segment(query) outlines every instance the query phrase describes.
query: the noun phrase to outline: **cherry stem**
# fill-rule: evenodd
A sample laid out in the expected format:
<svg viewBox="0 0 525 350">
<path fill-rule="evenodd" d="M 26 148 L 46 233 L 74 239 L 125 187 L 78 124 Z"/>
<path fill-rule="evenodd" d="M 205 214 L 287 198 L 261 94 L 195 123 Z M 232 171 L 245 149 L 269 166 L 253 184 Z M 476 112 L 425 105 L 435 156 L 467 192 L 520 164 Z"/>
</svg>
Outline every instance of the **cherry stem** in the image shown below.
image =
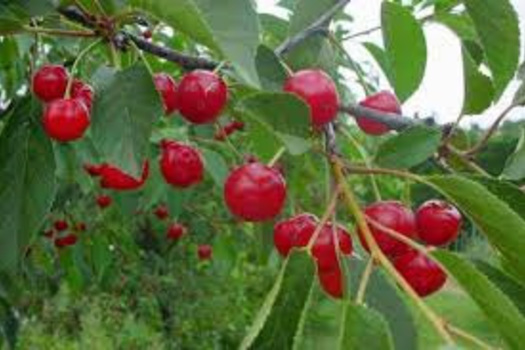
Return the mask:
<svg viewBox="0 0 525 350">
<path fill-rule="evenodd" d="M 218 72 L 228 63 L 225 61 L 221 61 L 214 69 L 211 73 L 218 74 Z"/>
<path fill-rule="evenodd" d="M 470 160 L 468 155 L 466 155 L 451 145 L 447 145 L 445 149 L 455 156 L 458 157 L 461 162 L 470 169 L 475 172 L 482 176 L 487 177 L 493 177 L 477 164 L 471 160 Z"/>
<path fill-rule="evenodd" d="M 374 264 L 374 260 L 371 256 L 368 261 L 364 271 L 363 271 L 358 289 L 355 300 L 356 304 L 363 304 L 365 295 L 367 286 L 373 271 Z"/>
<path fill-rule="evenodd" d="M 74 79 L 74 77 L 76 73 L 77 67 L 79 63 L 87 53 L 91 51 L 95 46 L 102 42 L 103 38 L 101 38 L 94 41 L 80 52 L 75 61 L 71 69 L 71 71 L 69 79 L 66 87 L 65 98 L 69 98 L 71 93 L 71 89 Z"/>
<path fill-rule="evenodd" d="M 306 250 L 311 253 L 312 248 L 316 241 L 322 229 L 328 221 L 331 216 L 335 210 L 340 192 L 340 188 L 338 185 L 334 191 L 327 207 L 326 208 L 324 213 L 321 219 L 307 245 Z"/>
<path fill-rule="evenodd" d="M 272 158 L 268 163 L 269 168 L 270 167 L 273 167 L 282 156 L 285 153 L 286 149 L 285 147 L 281 147 Z"/>
<path fill-rule="evenodd" d="M 472 334 L 464 330 L 449 324 L 446 324 L 445 326 L 449 332 L 472 343 L 477 345 L 478 346 L 483 349 L 489 350 L 493 350 L 497 348 L 495 348 L 485 342 Z"/>
<path fill-rule="evenodd" d="M 143 52 L 138 47 L 135 43 L 134 41 L 130 41 L 132 46 L 134 49 L 136 51 L 146 67 L 148 71 L 153 78 L 154 74 L 153 70 L 151 66 L 147 60 Z"/>
</svg>

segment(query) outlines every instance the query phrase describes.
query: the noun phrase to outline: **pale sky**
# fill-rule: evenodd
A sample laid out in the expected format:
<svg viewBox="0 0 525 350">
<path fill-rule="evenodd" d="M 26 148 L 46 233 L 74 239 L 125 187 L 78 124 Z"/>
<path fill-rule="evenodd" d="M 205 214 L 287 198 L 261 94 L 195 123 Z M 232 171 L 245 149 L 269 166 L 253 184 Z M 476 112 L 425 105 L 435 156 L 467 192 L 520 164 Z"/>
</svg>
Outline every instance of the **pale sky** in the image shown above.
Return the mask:
<svg viewBox="0 0 525 350">
<path fill-rule="evenodd" d="M 463 71 L 459 39 L 445 27 L 435 24 L 427 24 L 424 28 L 427 44 L 428 58 L 426 72 L 423 82 L 418 90 L 403 106 L 404 114 L 411 115 L 418 113 L 422 116 L 427 116 L 435 113 L 439 122 L 444 123 L 454 121 L 461 111 L 463 100 Z M 352 0 L 345 10 L 353 15 L 354 21 L 349 28 L 352 32 L 358 32 L 376 26 L 380 24 L 380 14 L 381 0 Z M 381 75 L 380 83 L 382 88 L 389 88 L 389 84 L 360 42 L 371 41 L 381 45 L 381 34 L 379 30 L 370 35 L 360 37 L 344 43 L 345 47 L 356 60 L 363 62 L 369 61 L 373 64 L 372 69 Z M 474 122 L 484 126 L 490 125 L 503 109 L 509 105 L 517 88 L 518 84 L 513 82 L 498 103 L 479 116 L 464 118 L 464 125 Z M 260 12 L 272 13 L 281 16 L 286 16 L 287 13 L 275 5 L 278 0 L 257 0 Z M 525 0 L 511 0 L 521 19 L 522 44 L 525 37 Z M 508 118 L 512 119 L 525 117 L 525 108 L 516 108 Z M 357 84 L 351 89 L 361 98 L 365 95 L 361 88 Z"/>
</svg>

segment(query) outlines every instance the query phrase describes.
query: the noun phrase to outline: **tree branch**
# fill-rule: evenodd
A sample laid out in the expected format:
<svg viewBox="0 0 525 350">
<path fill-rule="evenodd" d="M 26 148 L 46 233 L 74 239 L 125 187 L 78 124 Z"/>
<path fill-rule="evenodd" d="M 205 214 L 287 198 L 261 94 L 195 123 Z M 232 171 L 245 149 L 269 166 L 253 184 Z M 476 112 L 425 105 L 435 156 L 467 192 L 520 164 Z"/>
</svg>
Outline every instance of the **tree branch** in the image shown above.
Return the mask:
<svg viewBox="0 0 525 350">
<path fill-rule="evenodd" d="M 310 37 L 317 34 L 325 33 L 327 30 L 327 26 L 329 23 L 337 13 L 340 10 L 345 6 L 352 0 L 339 0 L 335 5 L 322 15 L 315 21 L 310 25 L 303 30 L 293 36 L 288 38 L 274 51 L 277 56 L 281 56 L 285 54 L 300 43 Z"/>
</svg>

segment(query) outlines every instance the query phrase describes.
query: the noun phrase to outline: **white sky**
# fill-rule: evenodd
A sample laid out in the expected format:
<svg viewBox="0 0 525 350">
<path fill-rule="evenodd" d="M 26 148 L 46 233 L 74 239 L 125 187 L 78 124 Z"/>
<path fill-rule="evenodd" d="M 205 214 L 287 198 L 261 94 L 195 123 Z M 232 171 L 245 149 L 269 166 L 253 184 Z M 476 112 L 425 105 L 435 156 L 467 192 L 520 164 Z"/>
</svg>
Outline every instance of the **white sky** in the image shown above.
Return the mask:
<svg viewBox="0 0 525 350">
<path fill-rule="evenodd" d="M 427 24 L 424 28 L 427 41 L 428 59 L 426 71 L 423 82 L 418 90 L 403 106 L 404 115 L 413 115 L 417 113 L 422 116 L 434 114 L 440 123 L 455 121 L 461 111 L 463 100 L 463 69 L 459 41 L 454 34 L 445 27 L 435 24 Z M 381 0 L 352 0 L 345 11 L 353 15 L 354 21 L 349 28 L 354 33 L 380 25 L 380 14 Z M 517 88 L 518 84 L 514 82 L 509 87 L 499 102 L 489 109 L 482 115 L 465 118 L 463 123 L 468 124 L 472 122 L 485 126 L 490 125 L 503 109 L 509 105 Z M 381 45 L 381 34 L 379 30 L 370 35 L 357 38 L 344 43 L 345 47 L 356 60 L 374 62 L 362 46 L 359 42 L 372 41 Z M 286 12 L 275 5 L 278 0 L 257 0 L 260 12 L 270 13 L 285 17 Z M 525 39 L 525 0 L 511 0 L 521 19 L 522 44 Z M 508 118 L 513 119 L 525 117 L 525 108 L 516 108 Z M 357 94 L 359 99 L 364 97 L 364 93 L 357 85 L 351 90 Z M 388 88 L 388 81 L 381 75 L 380 83 L 382 88 Z M 381 70 L 373 63 L 377 73 Z"/>
</svg>

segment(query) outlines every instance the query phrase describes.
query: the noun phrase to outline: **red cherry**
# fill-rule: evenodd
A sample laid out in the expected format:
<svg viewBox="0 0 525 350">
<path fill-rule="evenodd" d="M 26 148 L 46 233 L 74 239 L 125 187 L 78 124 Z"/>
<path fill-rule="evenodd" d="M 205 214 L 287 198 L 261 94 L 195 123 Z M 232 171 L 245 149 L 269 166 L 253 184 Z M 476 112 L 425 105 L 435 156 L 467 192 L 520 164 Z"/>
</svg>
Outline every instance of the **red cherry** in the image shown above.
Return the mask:
<svg viewBox="0 0 525 350">
<path fill-rule="evenodd" d="M 90 113 L 92 108 L 93 94 L 94 94 L 93 89 L 91 86 L 79 80 L 75 79 L 73 82 L 71 89 L 71 97 L 78 100 L 83 103 L 86 108 Z"/>
<path fill-rule="evenodd" d="M 321 286 L 326 293 L 335 298 L 339 299 L 343 297 L 343 275 L 341 269 L 337 263 L 334 268 L 327 270 L 318 269 L 318 278 Z"/>
<path fill-rule="evenodd" d="M 310 112 L 311 120 L 314 126 L 319 127 L 335 119 L 337 115 L 339 103 L 339 96 L 335 85 L 332 79 L 323 70 L 302 70 L 297 72 L 287 79 L 283 88 L 287 92 L 294 93 L 304 100 L 310 108 Z"/>
<path fill-rule="evenodd" d="M 345 255 L 350 255 L 353 250 L 352 242 L 349 234 L 345 229 L 338 225 L 335 226 L 331 223 L 327 223 L 321 230 L 312 248 L 312 255 L 316 258 L 319 271 L 320 270 L 331 270 L 338 266 L 338 261 L 335 243 L 334 240 L 334 229 L 337 236 L 340 251 Z"/>
<path fill-rule="evenodd" d="M 286 187 L 285 180 L 278 171 L 259 162 L 253 162 L 239 167 L 230 173 L 226 181 L 224 189 L 224 195 L 226 203 L 231 213 L 247 221 L 257 222 L 272 219 L 280 213 L 284 205 L 286 197 Z"/>
<path fill-rule="evenodd" d="M 75 228 L 77 232 L 82 232 L 86 231 L 87 227 L 87 226 L 84 222 L 80 222 L 75 225 Z"/>
<path fill-rule="evenodd" d="M 154 75 L 154 81 L 157 91 L 161 94 L 163 102 L 165 114 L 169 115 L 176 111 L 178 107 L 178 87 L 176 82 L 171 76 L 166 73 L 159 73 Z"/>
<path fill-rule="evenodd" d="M 167 140 L 163 140 L 161 143 L 162 152 L 160 160 L 160 165 L 161 171 L 166 182 L 176 187 L 180 187 L 185 188 L 196 184 L 202 181 L 203 177 L 204 167 L 200 154 L 195 148 L 175 141 Z"/>
<path fill-rule="evenodd" d="M 49 229 L 45 231 L 44 231 L 43 235 L 47 238 L 53 238 L 54 234 L 55 233 L 53 229 Z"/>
<path fill-rule="evenodd" d="M 66 230 L 69 226 L 67 222 L 68 221 L 62 220 L 56 220 L 54 223 L 54 227 L 58 232 Z"/>
<path fill-rule="evenodd" d="M 56 141 L 65 142 L 76 140 L 82 137 L 90 124 L 90 117 L 88 111 L 83 103 L 76 99 L 58 99 L 51 102 L 46 106 L 42 122 L 47 135 Z"/>
<path fill-rule="evenodd" d="M 100 195 L 96 198 L 97 206 L 102 209 L 109 207 L 112 203 L 112 199 L 110 196 L 106 195 Z"/>
<path fill-rule="evenodd" d="M 416 220 L 419 238 L 426 244 L 437 246 L 446 245 L 454 241 L 457 237 L 460 231 L 460 227 L 462 222 L 462 218 L 460 212 L 452 205 L 444 201 L 436 200 L 430 200 L 421 205 L 416 212 Z"/>
<path fill-rule="evenodd" d="M 142 36 L 143 38 L 148 40 L 152 38 L 153 34 L 153 32 L 149 29 L 148 29 L 143 32 L 142 31 Z"/>
<path fill-rule="evenodd" d="M 396 96 L 388 91 L 383 91 L 368 97 L 360 103 L 361 106 L 380 111 L 400 115 L 401 113 L 401 106 Z M 388 126 L 376 121 L 371 120 L 364 117 L 356 116 L 357 123 L 361 130 L 370 135 L 381 135 L 388 132 L 389 130 Z"/>
<path fill-rule="evenodd" d="M 174 240 L 174 241 L 178 240 L 183 236 L 185 235 L 187 231 L 186 227 L 178 223 L 173 223 L 168 227 L 167 234 L 167 238 L 170 240 Z"/>
<path fill-rule="evenodd" d="M 441 268 L 439 265 L 421 253 L 414 251 L 409 251 L 409 252 L 399 257 L 394 261 L 394 265 L 397 270 L 411 287 L 416 291 L 419 296 L 424 297 L 429 295 L 439 290 L 445 283 L 447 279 L 447 275 Z"/>
<path fill-rule="evenodd" d="M 145 182 L 149 175 L 149 161 L 146 160 L 143 164 L 142 173 L 140 178 L 136 178 L 122 171 L 122 170 L 115 166 L 107 164 L 103 164 L 102 167 L 100 177 L 101 175 L 100 185 L 104 188 L 108 188 L 116 190 L 130 190 L 137 189 L 142 186 Z"/>
<path fill-rule="evenodd" d="M 99 176 L 102 174 L 102 170 L 104 166 L 105 165 L 86 164 L 83 165 L 84 169 L 90 176 L 95 177 Z"/>
<path fill-rule="evenodd" d="M 222 127 L 216 132 L 214 137 L 215 139 L 220 141 L 225 140 L 226 137 L 234 133 L 235 131 L 244 129 L 244 123 L 239 121 L 233 121 L 223 127 Z"/>
<path fill-rule="evenodd" d="M 274 228 L 274 244 L 279 253 L 285 258 L 293 247 L 303 247 L 307 245 L 315 230 L 318 222 L 317 218 L 313 215 L 308 213 L 303 213 L 277 223 Z"/>
<path fill-rule="evenodd" d="M 374 221 L 383 226 L 397 232 L 402 235 L 413 239 L 417 238 L 416 224 L 414 215 L 410 209 L 405 207 L 402 203 L 395 201 L 381 201 L 368 206 L 365 210 L 365 215 Z M 399 241 L 383 230 L 378 228 L 371 223 L 368 224 L 370 230 L 380 248 L 384 254 L 392 258 L 404 254 L 409 250 L 409 246 Z M 370 250 L 361 231 L 359 230 L 359 236 L 362 246 L 368 251 Z"/>
<path fill-rule="evenodd" d="M 54 243 L 55 247 L 59 248 L 63 248 L 65 247 L 74 245 L 78 241 L 78 237 L 74 234 L 68 234 L 68 235 L 61 237 L 55 239 Z"/>
<path fill-rule="evenodd" d="M 217 118 L 226 104 L 228 97 L 228 91 L 225 82 L 216 74 L 208 71 L 200 70 L 196 70 L 184 75 L 179 86 L 179 107 L 181 115 L 187 120 L 196 124 L 204 124 L 214 122 Z"/>
<path fill-rule="evenodd" d="M 162 205 L 157 206 L 155 210 L 154 211 L 155 216 L 159 219 L 162 220 L 164 220 L 169 217 L 169 211 L 166 205 L 162 204 Z"/>
<path fill-rule="evenodd" d="M 206 260 L 210 260 L 212 256 L 212 247 L 209 245 L 199 245 L 198 248 L 197 252 L 198 254 L 199 260 L 203 261 Z"/>
<path fill-rule="evenodd" d="M 32 88 L 35 95 L 44 102 L 50 102 L 56 99 L 63 98 L 66 91 L 68 79 L 68 74 L 65 68 L 60 65 L 44 65 L 34 74 L 32 81 Z"/>
</svg>

